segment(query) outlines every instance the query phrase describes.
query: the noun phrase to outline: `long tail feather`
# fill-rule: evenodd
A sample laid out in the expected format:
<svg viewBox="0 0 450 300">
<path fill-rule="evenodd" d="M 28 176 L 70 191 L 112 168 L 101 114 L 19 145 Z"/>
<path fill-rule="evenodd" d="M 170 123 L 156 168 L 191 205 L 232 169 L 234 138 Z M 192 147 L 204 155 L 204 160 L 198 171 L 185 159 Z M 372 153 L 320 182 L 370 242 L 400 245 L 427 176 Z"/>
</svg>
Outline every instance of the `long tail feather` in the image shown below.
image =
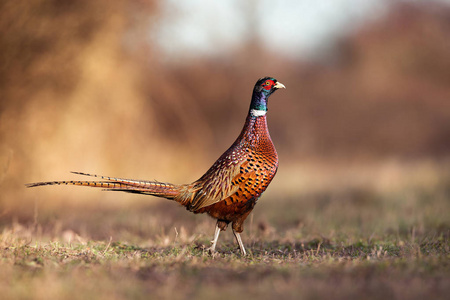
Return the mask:
<svg viewBox="0 0 450 300">
<path fill-rule="evenodd" d="M 103 179 L 103 181 L 59 181 L 41 182 L 26 184 L 27 187 L 33 187 L 51 185 L 66 185 L 85 186 L 101 188 L 108 191 L 119 191 L 151 195 L 171 199 L 175 198 L 179 194 L 180 190 L 179 186 L 174 184 L 155 181 L 137 180 L 120 178 L 110 177 L 98 175 L 79 172 L 71 172 L 75 174 L 89 176 Z"/>
</svg>

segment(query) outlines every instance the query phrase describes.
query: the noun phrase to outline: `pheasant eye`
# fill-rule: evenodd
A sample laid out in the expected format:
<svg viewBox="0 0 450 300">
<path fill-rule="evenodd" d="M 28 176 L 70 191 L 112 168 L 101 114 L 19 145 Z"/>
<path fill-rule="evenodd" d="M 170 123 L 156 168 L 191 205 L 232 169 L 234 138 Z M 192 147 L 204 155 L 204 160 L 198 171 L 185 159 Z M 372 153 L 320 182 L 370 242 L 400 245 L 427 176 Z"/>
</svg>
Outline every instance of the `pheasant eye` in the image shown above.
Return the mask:
<svg viewBox="0 0 450 300">
<path fill-rule="evenodd" d="M 270 85 L 271 84 L 270 81 L 266 81 L 265 83 L 266 85 Z"/>
</svg>

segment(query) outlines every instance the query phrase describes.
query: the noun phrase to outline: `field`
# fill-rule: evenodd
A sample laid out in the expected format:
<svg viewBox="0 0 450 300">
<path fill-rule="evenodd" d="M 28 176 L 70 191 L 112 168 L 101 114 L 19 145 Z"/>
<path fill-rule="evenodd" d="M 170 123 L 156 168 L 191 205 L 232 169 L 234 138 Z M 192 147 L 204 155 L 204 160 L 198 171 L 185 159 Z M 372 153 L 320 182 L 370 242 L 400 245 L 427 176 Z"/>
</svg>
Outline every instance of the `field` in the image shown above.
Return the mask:
<svg viewBox="0 0 450 300">
<path fill-rule="evenodd" d="M 266 13 L 265 6 L 235 5 L 234 17 L 221 18 L 216 0 L 206 15 L 195 9 L 195 21 L 212 20 L 199 28 L 211 50 L 176 48 L 176 28 L 191 28 L 182 20 L 193 13 L 178 8 L 177 1 L 56 1 L 2 1 L 0 12 L 0 67 L 0 299 L 375 299 L 450 299 L 450 50 L 449 26 L 450 6 L 442 1 L 366 1 L 365 5 L 331 4 L 330 16 L 339 16 L 348 25 L 344 33 L 331 18 L 321 17 L 319 22 L 331 26 L 334 36 L 326 37 L 311 57 L 278 42 L 275 34 L 296 33 L 299 42 L 307 33 L 282 19 L 277 20 L 284 30 L 266 26 L 276 14 Z M 230 230 L 221 233 L 214 256 L 207 251 L 214 232 L 215 221 L 207 216 L 191 214 L 175 203 L 153 197 L 64 186 L 26 188 L 24 184 L 39 181 L 80 179 L 68 171 L 79 171 L 110 176 L 186 183 L 199 178 L 238 136 L 247 113 L 252 89 L 258 77 L 274 76 L 287 87 L 271 97 L 268 118 L 270 133 L 280 157 L 279 172 L 246 221 L 242 238 L 249 255 L 242 258 Z M 283 10 L 303 20 L 316 20 L 309 5 L 279 5 L 267 9 Z M 241 42 L 223 42 L 221 26 L 243 36 Z M 381 3 L 365 17 L 359 13 L 371 2 Z M 164 50 L 162 42 L 177 51 Z M 320 34 L 320 28 L 308 25 Z"/>
<path fill-rule="evenodd" d="M 217 254 L 211 256 L 207 251 L 214 228 L 214 221 L 206 216 L 190 214 L 172 202 L 142 196 L 103 192 L 75 187 L 55 187 L 26 190 L 37 199 L 27 209 L 3 211 L 0 240 L 0 293 L 3 299 L 227 299 L 235 298 L 279 299 L 446 299 L 450 291 L 450 179 L 447 163 L 437 164 L 427 162 L 410 164 L 388 162 L 377 166 L 327 167 L 314 165 L 294 166 L 283 171 L 264 195 L 247 221 L 243 237 L 249 256 L 242 258 L 229 230 L 220 235 Z M 43 196 L 53 192 L 75 194 L 97 194 L 98 202 L 61 203 L 47 202 Z"/>
</svg>

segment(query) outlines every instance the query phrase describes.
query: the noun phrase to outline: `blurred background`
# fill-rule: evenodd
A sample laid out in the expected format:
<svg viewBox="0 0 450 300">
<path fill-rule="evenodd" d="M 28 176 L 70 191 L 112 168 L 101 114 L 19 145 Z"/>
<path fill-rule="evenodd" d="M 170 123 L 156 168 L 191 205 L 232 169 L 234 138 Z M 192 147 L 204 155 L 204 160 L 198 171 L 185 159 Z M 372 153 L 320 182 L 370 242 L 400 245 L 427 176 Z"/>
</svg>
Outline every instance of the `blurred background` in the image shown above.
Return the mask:
<svg viewBox="0 0 450 300">
<path fill-rule="evenodd" d="M 269 210 L 275 206 L 291 207 L 292 203 L 303 203 L 305 210 L 291 217 L 294 228 L 307 220 L 308 208 L 321 212 L 328 210 L 330 218 L 349 199 L 348 206 L 365 205 L 381 201 L 377 195 L 389 195 L 399 201 L 399 213 L 406 212 L 407 227 L 417 222 L 415 212 L 422 209 L 413 191 L 426 191 L 427 199 L 440 199 L 426 217 L 431 220 L 441 213 L 438 226 L 448 226 L 450 177 L 450 1 L 389 1 L 385 0 L 293 1 L 158 1 L 130 0 L 106 1 L 21 0 L 1 2 L 0 7 L 0 218 L 2 224 L 72 217 L 71 227 L 79 230 L 77 218 L 88 209 L 111 209 L 115 213 L 139 206 L 161 205 L 160 215 L 188 214 L 171 203 L 129 194 L 102 193 L 96 190 L 73 187 L 24 188 L 25 183 L 79 178 L 68 171 L 79 171 L 110 176 L 182 183 L 196 180 L 231 144 L 240 132 L 247 113 L 253 85 L 259 77 L 274 76 L 288 88 L 273 95 L 269 104 L 269 128 L 280 157 L 280 170 L 259 205 L 260 229 L 273 224 Z M 112 227 L 97 234 L 87 231 L 86 235 L 105 239 L 113 231 Z M 377 212 L 387 212 L 389 205 Z M 141 218 L 151 218 L 152 212 Z"/>
</svg>

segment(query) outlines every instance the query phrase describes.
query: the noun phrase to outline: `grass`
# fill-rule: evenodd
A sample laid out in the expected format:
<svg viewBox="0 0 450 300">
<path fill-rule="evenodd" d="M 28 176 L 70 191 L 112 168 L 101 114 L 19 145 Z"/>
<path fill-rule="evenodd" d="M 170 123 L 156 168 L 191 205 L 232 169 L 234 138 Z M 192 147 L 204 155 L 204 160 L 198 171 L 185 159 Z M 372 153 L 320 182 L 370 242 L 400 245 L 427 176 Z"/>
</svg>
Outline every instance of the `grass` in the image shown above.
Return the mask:
<svg viewBox="0 0 450 300">
<path fill-rule="evenodd" d="M 285 298 L 322 298 L 345 299 L 352 297 L 371 299 L 422 299 L 427 296 L 442 300 L 449 291 L 449 251 L 448 236 L 441 235 L 421 242 L 387 241 L 360 241 L 351 245 L 331 241 L 315 240 L 296 243 L 258 242 L 253 245 L 249 257 L 241 258 L 234 246 L 228 245 L 213 257 L 206 252 L 204 247 L 197 243 L 145 248 L 114 242 L 61 243 L 55 242 L 29 244 L 27 240 L 19 239 L 11 232 L 4 231 L 2 235 L 2 283 L 1 290 L 6 299 L 45 299 L 52 298 L 77 299 L 96 298 L 100 299 L 149 298 L 164 298 L 179 299 L 211 297 L 217 299 L 226 299 L 232 297 L 257 297 L 262 299 Z"/>
<path fill-rule="evenodd" d="M 246 223 L 243 239 L 249 253 L 248 257 L 241 257 L 230 230 L 220 235 L 217 254 L 211 255 L 206 251 L 214 229 L 214 221 L 204 216 L 196 216 L 168 201 L 154 200 L 150 205 L 146 197 L 122 194 L 112 195 L 123 200 L 122 206 L 101 198 L 102 193 L 93 191 L 99 198 L 95 204 L 81 204 L 67 203 L 59 206 L 39 198 L 27 209 L 7 211 L 2 217 L 0 240 L 0 293 L 4 299 L 204 299 L 229 299 L 234 297 L 266 299 L 280 298 L 285 299 L 446 299 L 450 291 L 450 183 L 447 171 L 439 172 L 436 180 L 420 181 L 409 179 L 388 188 L 380 188 L 373 185 L 347 178 L 346 182 L 328 186 L 322 179 L 322 188 L 312 188 L 297 192 L 281 187 L 282 194 L 276 187 L 265 194 Z M 402 178 L 410 174 L 409 169 Z"/>
</svg>

